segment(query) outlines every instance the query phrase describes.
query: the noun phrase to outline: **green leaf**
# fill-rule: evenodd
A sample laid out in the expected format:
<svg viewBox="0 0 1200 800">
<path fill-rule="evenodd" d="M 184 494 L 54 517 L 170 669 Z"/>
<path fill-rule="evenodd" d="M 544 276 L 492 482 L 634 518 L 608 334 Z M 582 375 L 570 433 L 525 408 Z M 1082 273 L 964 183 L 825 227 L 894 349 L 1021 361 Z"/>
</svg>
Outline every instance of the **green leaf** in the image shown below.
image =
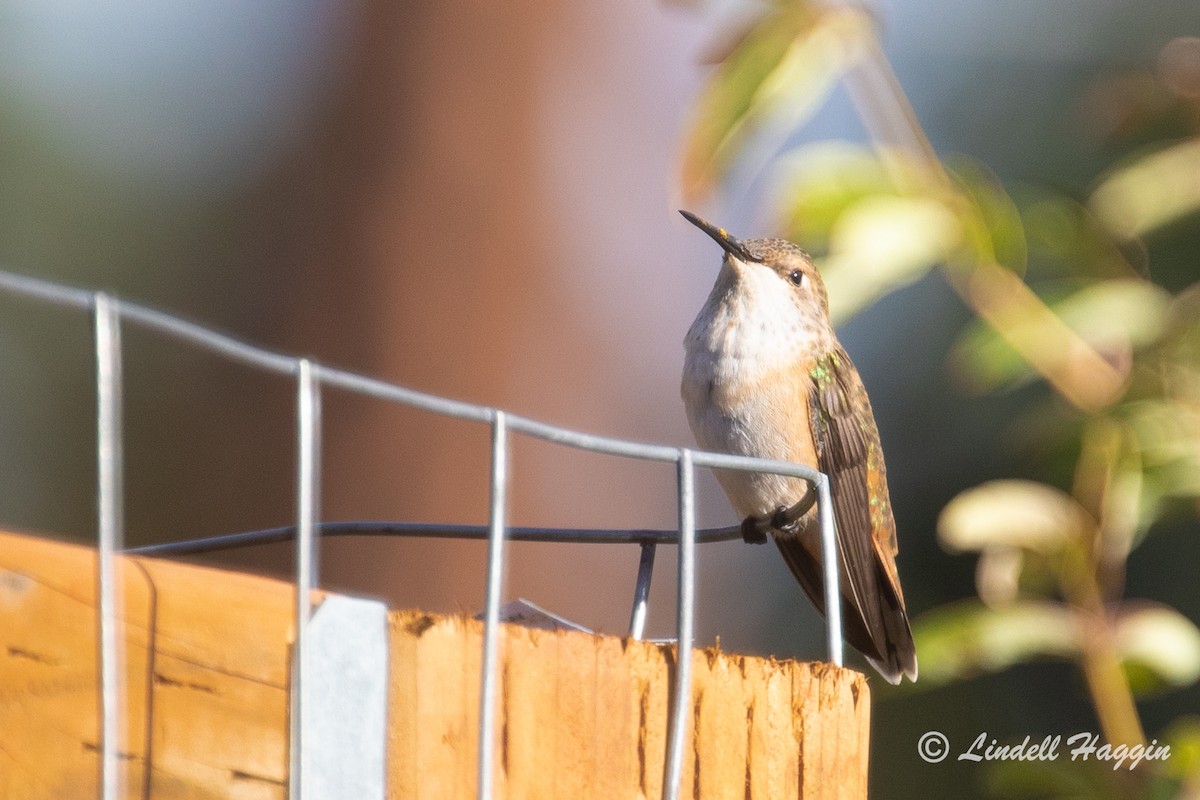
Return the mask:
<svg viewBox="0 0 1200 800">
<path fill-rule="evenodd" d="M 1128 362 L 1131 351 L 1155 342 L 1165 330 L 1171 302 L 1170 294 L 1155 284 L 1140 279 L 1124 278 L 1092 283 L 1050 305 L 1051 310 L 1067 325 L 1098 351 L 1112 360 Z M 988 391 L 1030 380 L 1035 374 L 995 330 L 980 321 L 969 327 L 952 349 L 950 361 L 969 389 Z M 1040 318 L 1010 322 L 1026 338 L 1039 339 Z M 1048 331 L 1045 340 L 1054 340 Z"/>
<path fill-rule="evenodd" d="M 1102 281 L 1086 287 L 1054 305 L 1053 309 L 1066 324 L 1102 353 L 1130 347 L 1138 348 L 1157 340 L 1164 330 L 1171 302 L 1171 295 L 1159 286 L 1144 280 L 1130 278 Z"/>
<path fill-rule="evenodd" d="M 847 318 L 884 295 L 921 278 L 933 267 L 945 261 L 948 253 L 960 240 L 961 231 L 957 217 L 940 202 L 931 198 L 876 195 L 866 198 L 852 206 L 839 218 L 831 233 L 829 252 L 821 267 L 830 298 L 830 314 L 835 323 Z"/>
<path fill-rule="evenodd" d="M 918 180 L 905 181 L 905 174 L 919 175 L 922 168 L 900 152 L 879 152 L 843 142 L 822 142 L 799 148 L 789 154 L 781 168 L 782 177 L 775 190 L 776 204 L 784 209 L 787 237 L 828 254 L 819 261 L 831 301 L 830 311 L 835 323 L 844 320 L 882 296 L 922 277 L 933 267 L 948 260 L 960 245 L 963 236 L 960 218 L 936 195 L 901 191 L 897 184 L 916 185 Z"/>
<path fill-rule="evenodd" d="M 1112 172 L 1096 187 L 1089 200 L 1090 208 L 1115 236 L 1124 239 L 1134 239 L 1162 228 L 1185 216 L 1200 212 L 1200 138 L 1194 138 L 1141 157 Z"/>
<path fill-rule="evenodd" d="M 1073 276 L 1097 278 L 1124 277 L 1129 275 L 1130 269 L 1128 262 L 1107 231 L 1084 206 L 1071 198 L 1036 187 L 1022 187 L 1021 191 L 1015 195 L 1021 214 L 1030 253 L 1031 269 L 1036 267 L 1041 274 L 1049 276 Z"/>
<path fill-rule="evenodd" d="M 780 6 L 765 15 L 727 57 L 706 86 L 698 102 L 695 118 L 684 144 L 682 185 L 689 200 L 701 199 L 726 173 L 751 134 L 769 124 L 793 129 L 813 114 L 828 94 L 835 80 L 858 58 L 871 32 L 871 20 L 864 11 L 845 7 L 797 3 Z"/>
<path fill-rule="evenodd" d="M 941 512 L 938 522 L 938 536 L 944 546 L 956 552 L 975 551 L 993 547 L 1013 547 L 1045 554 L 1058 552 L 1067 543 L 1077 538 L 1090 524 L 1087 514 L 1069 495 L 1049 485 L 1023 480 L 994 480 L 960 493 Z"/>
<path fill-rule="evenodd" d="M 989 325 L 979 319 L 969 324 L 952 347 L 949 354 L 950 367 L 959 388 L 971 394 L 981 394 L 1004 387 L 1011 388 L 1026 384 L 1037 375 L 1015 349 Z"/>
<path fill-rule="evenodd" d="M 1200 499 L 1200 407 L 1193 402 L 1170 399 L 1147 399 L 1124 404 L 1121 410 L 1123 418 L 1132 434 L 1136 464 L 1120 464 L 1123 469 L 1138 467 L 1140 484 L 1136 503 L 1129 503 L 1138 514 L 1134 545 L 1138 543 L 1152 524 L 1171 508 L 1171 501 Z"/>
<path fill-rule="evenodd" d="M 980 554 L 976 568 L 976 586 L 979 597 L 988 606 L 994 608 L 1007 606 L 1016 601 L 1020 593 L 1021 575 L 1024 570 L 1026 559 L 1023 551 L 1014 547 L 988 547 Z"/>
<path fill-rule="evenodd" d="M 986 796 L 1002 798 L 1042 798 L 1046 800 L 1119 800 L 1128 797 L 1112 779 L 1113 770 L 1104 762 L 1071 760 L 1065 747 L 1059 751 L 1060 758 L 1053 761 L 997 761 L 987 765 Z M 1148 795 L 1143 800 L 1152 800 Z"/>
<path fill-rule="evenodd" d="M 1200 716 L 1190 715 L 1177 718 L 1163 734 L 1162 738 L 1171 748 L 1171 756 L 1164 766 L 1172 776 L 1182 779 L 1191 778 L 1195 779 L 1200 778 Z"/>
<path fill-rule="evenodd" d="M 773 206 L 782 209 L 785 225 L 784 235 L 791 240 L 804 242 L 807 247 L 819 252 L 827 250 L 833 228 L 843 213 L 858 202 L 875 195 L 895 196 L 899 191 L 889 169 L 874 150 L 851 142 L 834 140 L 805 144 L 790 151 L 780 161 L 777 171 L 778 177 L 773 188 Z"/>
<path fill-rule="evenodd" d="M 1200 472 L 1200 408 L 1192 403 L 1168 399 L 1158 400 L 1146 400 L 1128 404 L 1126 408 L 1130 425 L 1135 434 L 1142 458 L 1152 466 L 1169 465 L 1181 462 L 1186 469 Z M 1192 484 L 1200 480 L 1200 473 L 1191 477 Z"/>
<path fill-rule="evenodd" d="M 954 175 L 970 200 L 973 213 L 964 216 L 968 232 L 967 241 L 972 247 L 974 257 L 982 261 L 993 261 L 1023 276 L 1027 268 L 1028 250 L 1024 226 L 1018 207 L 994 174 L 980 162 L 960 156 L 952 165 Z"/>
<path fill-rule="evenodd" d="M 945 606 L 922 615 L 914 623 L 914 634 L 917 650 L 921 655 L 921 680 L 933 684 L 944 683 L 979 673 L 1000 671 L 1015 664 L 1045 657 L 1072 658 L 1078 655 L 1077 629 L 1070 611 L 1061 604 L 1045 602 L 1022 602 L 999 609 L 990 609 L 973 600 Z"/>
<path fill-rule="evenodd" d="M 1126 667 L 1134 669 L 1134 675 L 1142 677 L 1140 689 L 1157 688 L 1163 684 L 1175 687 L 1188 686 L 1200 679 L 1200 629 L 1175 609 L 1158 603 L 1140 602 L 1128 605 L 1115 622 L 1117 646 Z M 1153 679 L 1149 684 L 1145 682 L 1146 675 Z"/>
</svg>

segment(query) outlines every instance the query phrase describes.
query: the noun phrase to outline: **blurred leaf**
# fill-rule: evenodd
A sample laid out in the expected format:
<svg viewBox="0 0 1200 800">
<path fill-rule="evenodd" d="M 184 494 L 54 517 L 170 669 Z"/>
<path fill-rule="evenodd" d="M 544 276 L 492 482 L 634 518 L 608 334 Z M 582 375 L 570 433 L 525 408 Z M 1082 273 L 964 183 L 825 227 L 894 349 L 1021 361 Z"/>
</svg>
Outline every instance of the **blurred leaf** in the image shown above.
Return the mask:
<svg viewBox="0 0 1200 800">
<path fill-rule="evenodd" d="M 1005 267 L 1020 275 L 1024 275 L 1027 265 L 1028 251 L 1023 222 L 1018 208 L 994 174 L 978 161 L 961 157 L 951 164 L 954 174 L 972 204 L 972 213 L 963 221 L 968 234 L 966 242 L 971 248 L 971 258 L 982 261 L 992 261 Z"/>
<path fill-rule="evenodd" d="M 1125 404 L 1123 411 L 1137 448 L 1141 469 L 1141 489 L 1137 504 L 1139 532 L 1143 536 L 1150 524 L 1157 520 L 1169 507 L 1166 500 L 1200 498 L 1200 405 L 1171 399 L 1147 400 Z"/>
<path fill-rule="evenodd" d="M 1169 324 L 1172 336 L 1178 339 L 1178 344 L 1184 345 L 1187 353 L 1186 360 L 1193 365 L 1200 363 L 1200 282 L 1196 282 L 1181 290 L 1174 296 L 1169 316 Z"/>
<path fill-rule="evenodd" d="M 821 266 L 830 298 L 830 313 L 834 323 L 845 319 L 885 294 L 917 280 L 938 264 L 944 262 L 948 252 L 961 239 L 957 218 L 940 202 L 929 198 L 876 195 L 866 198 L 851 206 L 838 220 L 831 232 L 828 255 Z"/>
<path fill-rule="evenodd" d="M 1200 407 L 1191 404 L 1170 399 L 1137 401 L 1126 406 L 1126 413 L 1144 459 L 1154 463 L 1168 463 L 1179 460 L 1186 460 L 1193 464 L 1200 458 Z"/>
<path fill-rule="evenodd" d="M 1200 212 L 1200 137 L 1182 142 L 1142 157 L 1112 172 L 1100 182 L 1089 199 L 1089 207 L 1116 237 L 1124 239 L 1138 238 L 1168 225 L 1187 215 Z"/>
<path fill-rule="evenodd" d="M 980 394 L 1005 387 L 1011 389 L 1034 380 L 1038 374 L 1005 339 L 996 329 L 982 320 L 977 319 L 967 325 L 964 331 L 950 349 L 949 364 L 959 389 L 970 394 Z"/>
<path fill-rule="evenodd" d="M 1103 281 L 1090 285 L 1053 306 L 1060 317 L 1096 349 L 1104 352 L 1129 346 L 1141 347 L 1156 340 L 1163 332 L 1172 296 L 1159 286 L 1147 281 L 1132 278 Z"/>
<path fill-rule="evenodd" d="M 864 198 L 874 195 L 895 193 L 895 188 L 884 166 L 873 150 L 857 144 L 841 141 L 823 141 L 801 146 L 789 152 L 779 163 L 780 178 L 774 190 L 776 207 L 782 209 L 786 237 L 795 241 L 802 241 L 815 250 L 826 250 L 831 232 L 837 220 L 845 210 Z"/>
<path fill-rule="evenodd" d="M 1113 563 L 1123 562 L 1137 545 L 1155 517 L 1158 504 L 1154 491 L 1146 485 L 1144 464 L 1139 453 L 1131 452 L 1132 447 L 1126 444 L 1111 465 L 1111 476 L 1103 501 L 1102 557 Z M 1131 434 L 1126 427 L 1123 431 L 1123 439 L 1131 439 Z"/>
<path fill-rule="evenodd" d="M 988 795 L 997 797 L 1034 798 L 1061 800 L 1113 800 L 1124 797 L 1120 785 L 1113 785 L 1111 767 L 1100 761 L 1072 761 L 1064 744 L 1056 761 L 1010 761 L 992 762 L 989 766 L 987 776 Z"/>
<path fill-rule="evenodd" d="M 917 650 L 921 655 L 921 677 L 923 682 L 937 684 L 983 672 L 999 671 L 1019 663 L 1042 657 L 1073 658 L 1079 654 L 1076 626 L 1070 611 L 1063 605 L 1046 602 L 1024 602 L 996 610 L 990 609 L 975 601 L 963 601 L 927 612 L 915 621 L 914 632 Z"/>
<path fill-rule="evenodd" d="M 956 496 L 942 511 L 938 521 L 938 536 L 943 545 L 956 552 L 981 550 L 992 547 L 1015 547 L 1046 554 L 1059 551 L 1066 543 L 1077 538 L 1091 524 L 1086 514 L 1070 496 L 1058 489 L 1045 484 L 1021 480 L 995 480 L 965 491 Z"/>
<path fill-rule="evenodd" d="M 896 179 L 909 171 L 918 176 L 922 168 L 899 152 L 880 152 L 840 142 L 823 142 L 800 148 L 788 156 L 778 202 L 785 210 L 788 236 L 828 252 L 821 265 L 830 298 L 834 323 L 844 320 L 883 295 L 921 278 L 933 267 L 946 261 L 960 245 L 962 234 L 959 217 L 940 200 L 927 194 L 899 192 Z M 916 180 L 899 182 L 917 185 Z"/>
<path fill-rule="evenodd" d="M 1167 770 L 1174 777 L 1184 779 L 1191 777 L 1200 789 L 1200 716 L 1191 715 L 1177 718 L 1163 734 L 1163 739 L 1171 748 L 1171 756 L 1166 763 Z"/>
<path fill-rule="evenodd" d="M 726 173 L 752 131 L 769 123 L 793 129 L 813 114 L 828 93 L 835 80 L 854 62 L 871 30 L 869 15 L 858 9 L 797 3 L 780 6 L 767 13 L 749 32 L 717 70 L 698 101 L 694 120 L 684 142 L 682 182 L 688 201 L 700 200 Z"/>
<path fill-rule="evenodd" d="M 1140 602 L 1121 613 L 1116 622 L 1117 648 L 1123 660 L 1135 670 L 1154 678 L 1154 684 L 1135 688 L 1156 688 L 1155 684 L 1163 683 L 1176 687 L 1188 686 L 1200 678 L 1200 629 L 1177 610 L 1161 604 Z"/>
<path fill-rule="evenodd" d="M 1135 270 L 1104 228 L 1086 208 L 1073 199 L 1050 191 L 1025 188 L 1016 197 L 1022 218 L 1029 250 L 1030 268 L 1038 267 L 1040 272 L 1052 276 L 1090 276 L 1096 278 L 1129 277 Z"/>
<path fill-rule="evenodd" d="M 987 547 L 982 552 L 976 565 L 976 586 L 980 599 L 990 607 L 995 608 L 1009 605 L 1016 601 L 1019 595 L 1021 575 L 1025 560 L 1023 551 L 1015 547 Z"/>
<path fill-rule="evenodd" d="M 1097 351 L 1119 362 L 1128 362 L 1131 350 L 1154 342 L 1164 331 L 1171 300 L 1169 293 L 1149 281 L 1129 278 L 1108 280 L 1090 284 L 1050 306 L 1056 316 Z M 1034 378 L 1035 373 L 993 327 L 976 321 L 952 348 L 951 359 L 955 370 L 966 383 L 966 388 L 978 391 L 988 391 Z M 1048 330 L 1042 338 L 1041 318 L 1031 318 L 1013 324 L 1021 329 L 1015 332 L 1023 338 L 1053 340 Z"/>
<path fill-rule="evenodd" d="M 1200 463 L 1193 452 L 1189 456 L 1156 468 L 1151 471 L 1151 477 L 1155 482 L 1155 487 L 1160 493 L 1162 498 L 1195 498 L 1200 497 Z"/>
<path fill-rule="evenodd" d="M 797 241 L 803 241 L 816 250 L 826 250 L 832 231 L 841 215 L 859 202 L 873 196 L 900 197 L 926 196 L 900 190 L 900 186 L 922 186 L 921 178 L 928 169 L 903 151 L 889 150 L 878 146 L 871 148 L 844 141 L 822 141 L 796 147 L 781 159 L 778 170 L 781 177 L 774 188 L 774 205 L 782 209 L 787 237 Z"/>
</svg>

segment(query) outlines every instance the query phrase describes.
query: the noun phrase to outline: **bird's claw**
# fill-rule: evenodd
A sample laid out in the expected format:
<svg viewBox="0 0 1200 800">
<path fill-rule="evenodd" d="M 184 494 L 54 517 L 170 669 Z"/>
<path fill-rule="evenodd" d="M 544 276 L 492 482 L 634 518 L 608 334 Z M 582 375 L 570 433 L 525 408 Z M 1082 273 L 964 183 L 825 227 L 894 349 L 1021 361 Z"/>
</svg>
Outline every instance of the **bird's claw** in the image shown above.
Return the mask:
<svg viewBox="0 0 1200 800">
<path fill-rule="evenodd" d="M 771 527 L 784 533 L 791 534 L 796 532 L 801 518 L 815 505 L 816 493 L 812 486 L 808 486 L 804 496 L 796 503 L 788 508 L 779 507 L 771 517 Z"/>
<path fill-rule="evenodd" d="M 741 524 L 741 531 L 744 542 L 752 544 L 766 544 L 769 531 L 776 530 L 785 534 L 794 534 L 798 529 L 801 518 L 812 508 L 816 500 L 816 491 L 809 485 L 804 496 L 796 503 L 789 507 L 779 507 L 767 518 L 746 517 Z"/>
</svg>

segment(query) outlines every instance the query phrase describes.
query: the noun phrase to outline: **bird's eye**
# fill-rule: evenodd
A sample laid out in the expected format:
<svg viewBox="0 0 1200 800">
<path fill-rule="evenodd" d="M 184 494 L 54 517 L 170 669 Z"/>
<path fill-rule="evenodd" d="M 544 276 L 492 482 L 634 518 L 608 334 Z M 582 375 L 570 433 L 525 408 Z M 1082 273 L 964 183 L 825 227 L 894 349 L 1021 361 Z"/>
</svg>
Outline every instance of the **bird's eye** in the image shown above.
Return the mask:
<svg viewBox="0 0 1200 800">
<path fill-rule="evenodd" d="M 805 275 L 801 270 L 795 269 L 789 273 L 788 280 L 794 285 L 798 287 L 803 286 L 805 281 Z"/>
</svg>

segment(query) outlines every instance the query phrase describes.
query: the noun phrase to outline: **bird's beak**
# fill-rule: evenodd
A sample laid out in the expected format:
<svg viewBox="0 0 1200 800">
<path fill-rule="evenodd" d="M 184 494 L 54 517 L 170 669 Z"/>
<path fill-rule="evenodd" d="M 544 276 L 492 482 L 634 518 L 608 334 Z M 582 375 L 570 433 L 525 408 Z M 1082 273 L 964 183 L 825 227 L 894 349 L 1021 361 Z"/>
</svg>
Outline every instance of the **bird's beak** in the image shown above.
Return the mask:
<svg viewBox="0 0 1200 800">
<path fill-rule="evenodd" d="M 712 224 L 686 210 L 680 210 L 681 215 L 691 223 L 702 230 L 713 239 L 728 253 L 741 261 L 759 263 L 762 259 L 751 254 L 740 240 L 731 235 L 727 231 Z"/>
</svg>

